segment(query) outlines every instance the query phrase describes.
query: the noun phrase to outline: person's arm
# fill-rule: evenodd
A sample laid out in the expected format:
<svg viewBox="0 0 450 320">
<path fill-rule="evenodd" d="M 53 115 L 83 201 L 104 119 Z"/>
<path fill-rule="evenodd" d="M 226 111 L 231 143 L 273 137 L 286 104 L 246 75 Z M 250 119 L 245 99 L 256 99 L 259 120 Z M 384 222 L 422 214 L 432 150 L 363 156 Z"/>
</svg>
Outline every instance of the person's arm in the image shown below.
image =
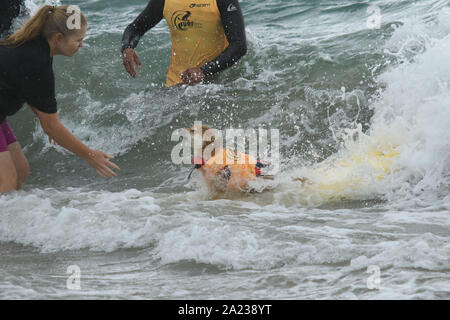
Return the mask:
<svg viewBox="0 0 450 320">
<path fill-rule="evenodd" d="M 222 19 L 223 26 L 229 45 L 226 50 L 215 59 L 207 63 L 200 68 L 205 75 L 208 76 L 218 73 L 234 65 L 240 58 L 246 54 L 247 50 L 247 46 L 244 19 L 238 0 L 217 0 L 217 3 Z"/>
<path fill-rule="evenodd" d="M 72 134 L 66 127 L 59 122 L 58 115 L 57 113 L 51 113 L 51 114 L 42 112 L 35 108 L 30 106 L 38 117 L 42 128 L 47 135 L 58 144 L 64 148 L 72 152 L 87 161 L 96 171 L 99 175 L 106 178 L 108 177 L 117 176 L 110 168 L 121 170 L 118 166 L 108 160 L 113 158 L 113 157 L 97 150 L 90 149 L 75 137 Z"/>
<path fill-rule="evenodd" d="M 202 81 L 204 78 L 220 72 L 234 65 L 240 58 L 246 54 L 247 48 L 244 19 L 238 0 L 216 0 L 220 13 L 225 34 L 229 43 L 229 45 L 226 50 L 222 52 L 219 56 L 199 68 L 190 68 L 182 74 L 182 80 L 187 84 L 193 84 Z"/>
<path fill-rule="evenodd" d="M 128 25 L 123 34 L 122 41 L 122 53 L 125 49 L 130 48 L 135 49 L 137 46 L 140 39 L 146 32 L 152 28 L 162 20 L 165 0 L 150 0 L 147 6 L 141 14 L 129 25 Z"/>
<path fill-rule="evenodd" d="M 140 39 L 146 32 L 152 28 L 162 20 L 165 0 L 151 0 L 144 10 L 130 25 L 128 25 L 123 34 L 121 52 L 122 50 L 123 63 L 126 70 L 132 77 L 136 77 L 137 73 L 135 68 L 135 64 L 141 67 L 141 63 L 134 49 L 137 47 Z"/>
</svg>

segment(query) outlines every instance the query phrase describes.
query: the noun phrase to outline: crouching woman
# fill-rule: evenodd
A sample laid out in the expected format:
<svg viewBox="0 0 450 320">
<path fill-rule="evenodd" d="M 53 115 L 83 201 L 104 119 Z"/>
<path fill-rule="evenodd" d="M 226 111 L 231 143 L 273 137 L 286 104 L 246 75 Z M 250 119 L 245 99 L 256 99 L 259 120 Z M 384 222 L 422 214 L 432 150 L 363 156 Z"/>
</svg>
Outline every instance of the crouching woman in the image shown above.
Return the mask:
<svg viewBox="0 0 450 320">
<path fill-rule="evenodd" d="M 46 5 L 41 8 L 22 28 L 0 43 L 0 193 L 6 193 L 20 188 L 26 180 L 29 174 L 29 164 L 6 118 L 19 111 L 25 103 L 29 105 L 39 119 L 42 128 L 49 138 L 61 146 L 77 155 L 88 162 L 101 177 L 112 177 L 117 175 L 112 169 L 120 170 L 118 166 L 111 162 L 112 156 L 97 150 L 90 149 L 70 133 L 68 129 L 58 121 L 57 105 L 55 97 L 55 84 L 52 64 L 54 55 L 74 56 L 82 46 L 87 27 L 87 21 L 82 13 L 69 10 L 69 6 L 50 6 Z M 79 19 L 73 19 L 73 14 L 79 14 Z"/>
</svg>

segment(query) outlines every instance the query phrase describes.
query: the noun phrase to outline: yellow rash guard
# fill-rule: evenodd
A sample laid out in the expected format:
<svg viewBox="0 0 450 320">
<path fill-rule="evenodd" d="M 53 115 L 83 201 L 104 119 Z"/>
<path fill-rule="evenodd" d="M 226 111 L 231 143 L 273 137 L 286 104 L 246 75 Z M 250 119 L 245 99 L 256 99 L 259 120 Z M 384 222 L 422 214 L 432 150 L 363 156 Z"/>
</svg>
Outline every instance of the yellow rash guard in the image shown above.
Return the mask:
<svg viewBox="0 0 450 320">
<path fill-rule="evenodd" d="M 140 39 L 146 32 L 155 27 L 164 17 L 170 29 L 172 41 L 172 48 L 171 63 L 166 81 L 166 86 L 174 86 L 182 83 L 180 74 L 193 67 L 199 67 L 207 78 L 231 67 L 247 53 L 247 45 L 243 15 L 238 0 L 150 0 L 147 6 L 132 23 L 127 26 L 122 37 L 122 52 L 128 48 L 135 49 Z"/>
<path fill-rule="evenodd" d="M 182 84 L 181 73 L 192 67 L 201 67 L 206 63 L 214 59 L 224 51 L 229 46 L 223 27 L 219 10 L 217 6 L 216 0 L 166 0 L 164 7 L 164 17 L 170 29 L 172 41 L 172 49 L 171 64 L 167 76 L 166 86 L 170 86 Z"/>
</svg>

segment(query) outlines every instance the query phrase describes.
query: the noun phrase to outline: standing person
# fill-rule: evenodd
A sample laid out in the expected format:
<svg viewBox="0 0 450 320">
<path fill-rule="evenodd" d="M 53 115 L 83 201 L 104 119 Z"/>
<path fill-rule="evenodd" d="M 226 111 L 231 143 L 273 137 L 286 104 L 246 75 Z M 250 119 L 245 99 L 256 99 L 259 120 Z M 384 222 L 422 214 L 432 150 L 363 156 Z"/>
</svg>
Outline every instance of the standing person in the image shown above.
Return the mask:
<svg viewBox="0 0 450 320">
<path fill-rule="evenodd" d="M 119 170 L 118 166 L 108 160 L 113 158 L 100 151 L 90 149 L 77 139 L 58 121 L 57 105 L 55 97 L 55 86 L 52 65 L 54 55 L 61 55 L 72 57 L 81 48 L 87 27 L 87 20 L 81 12 L 68 10 L 70 6 L 51 6 L 45 5 L 21 28 L 0 44 L 0 193 L 6 193 L 20 188 L 29 175 L 29 164 L 6 118 L 15 114 L 26 103 L 30 106 L 39 119 L 42 128 L 49 138 L 68 150 L 86 160 L 96 171 L 102 177 L 117 176 L 111 168 Z M 78 14 L 79 20 L 79 26 L 71 24 L 74 14 Z"/>
<path fill-rule="evenodd" d="M 166 86 L 171 86 L 183 84 L 195 84 L 214 74 L 218 73 L 235 64 L 247 51 L 244 21 L 241 9 L 238 0 L 151 0 L 146 8 L 125 30 L 122 41 L 122 51 L 123 63 L 126 70 L 133 78 L 137 75 L 135 65 L 142 66 L 135 49 L 143 35 L 161 21 L 164 17 L 171 31 L 172 47 L 171 64 L 167 76 Z"/>
<path fill-rule="evenodd" d="M 24 4 L 24 0 L 1 0 L 0 3 L 0 38 L 4 34 L 8 32 L 14 19 L 19 15 L 22 8 Z"/>
</svg>

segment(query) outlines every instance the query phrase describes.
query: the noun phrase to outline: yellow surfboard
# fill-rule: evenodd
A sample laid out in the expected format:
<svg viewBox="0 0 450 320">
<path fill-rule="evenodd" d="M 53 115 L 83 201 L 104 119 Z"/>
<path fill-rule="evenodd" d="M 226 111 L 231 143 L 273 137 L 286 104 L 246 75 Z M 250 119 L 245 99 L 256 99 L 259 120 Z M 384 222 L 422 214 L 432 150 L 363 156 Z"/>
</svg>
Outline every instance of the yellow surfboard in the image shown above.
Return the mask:
<svg viewBox="0 0 450 320">
<path fill-rule="evenodd" d="M 314 201 L 328 201 L 334 199 L 353 199 L 363 197 L 371 192 L 373 186 L 378 185 L 378 187 L 380 182 L 391 174 L 391 166 L 394 160 L 399 154 L 395 147 L 391 146 L 387 148 L 377 148 L 371 147 L 364 150 L 359 150 L 352 152 L 348 150 L 334 155 L 322 162 L 310 168 L 305 168 L 302 171 L 303 176 L 308 180 L 303 184 L 301 190 L 302 195 L 307 197 Z"/>
</svg>

